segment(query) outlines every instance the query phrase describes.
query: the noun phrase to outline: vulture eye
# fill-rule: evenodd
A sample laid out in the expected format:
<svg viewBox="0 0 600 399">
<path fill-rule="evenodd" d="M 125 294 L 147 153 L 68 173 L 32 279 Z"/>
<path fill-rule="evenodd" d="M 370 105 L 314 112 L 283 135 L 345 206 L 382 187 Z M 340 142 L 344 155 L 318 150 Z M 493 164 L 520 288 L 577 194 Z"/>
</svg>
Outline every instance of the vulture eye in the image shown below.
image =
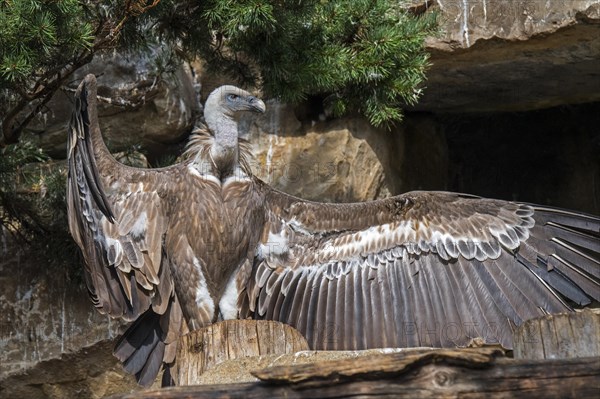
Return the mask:
<svg viewBox="0 0 600 399">
<path fill-rule="evenodd" d="M 238 99 L 239 97 L 238 95 L 232 94 L 228 94 L 227 96 L 227 100 L 232 101 L 234 101 Z"/>
</svg>

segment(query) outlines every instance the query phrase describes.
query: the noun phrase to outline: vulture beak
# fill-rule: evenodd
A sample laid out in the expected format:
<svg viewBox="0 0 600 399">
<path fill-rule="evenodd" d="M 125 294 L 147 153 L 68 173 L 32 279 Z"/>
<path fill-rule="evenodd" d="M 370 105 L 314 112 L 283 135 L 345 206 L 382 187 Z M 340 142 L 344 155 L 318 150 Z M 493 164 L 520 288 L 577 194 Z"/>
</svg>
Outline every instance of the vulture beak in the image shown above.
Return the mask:
<svg viewBox="0 0 600 399">
<path fill-rule="evenodd" d="M 260 113 L 264 113 L 266 109 L 265 103 L 261 100 L 258 98 L 253 96 L 249 96 L 247 99 L 250 111 Z"/>
</svg>

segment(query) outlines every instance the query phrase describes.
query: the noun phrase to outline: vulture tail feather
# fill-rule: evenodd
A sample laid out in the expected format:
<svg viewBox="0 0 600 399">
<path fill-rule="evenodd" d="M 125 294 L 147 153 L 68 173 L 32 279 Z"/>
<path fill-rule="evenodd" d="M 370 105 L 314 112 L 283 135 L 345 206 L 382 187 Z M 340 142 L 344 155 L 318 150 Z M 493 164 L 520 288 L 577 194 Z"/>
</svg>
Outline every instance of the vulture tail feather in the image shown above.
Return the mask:
<svg viewBox="0 0 600 399">
<path fill-rule="evenodd" d="M 149 310 L 137 319 L 120 338 L 116 344 L 113 353 L 123 364 L 124 369 L 128 372 L 136 375 L 137 382 L 141 385 L 146 387 L 152 384 L 159 372 L 163 361 L 163 357 L 165 349 L 165 345 L 161 338 L 163 335 L 160 326 L 160 320 L 161 316 Z"/>
</svg>

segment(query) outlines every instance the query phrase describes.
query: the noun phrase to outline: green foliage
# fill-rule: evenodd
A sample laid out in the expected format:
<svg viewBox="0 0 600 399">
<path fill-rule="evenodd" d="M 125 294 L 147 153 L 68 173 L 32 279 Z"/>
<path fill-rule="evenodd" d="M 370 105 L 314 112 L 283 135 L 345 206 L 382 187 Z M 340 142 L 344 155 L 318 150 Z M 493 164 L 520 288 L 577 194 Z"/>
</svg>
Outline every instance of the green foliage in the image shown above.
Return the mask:
<svg viewBox="0 0 600 399">
<path fill-rule="evenodd" d="M 9 110 L 0 127 L 6 137 L 0 143 L 14 141 L 20 131 L 73 71 L 88 62 L 96 52 L 114 48 L 136 52 L 159 48 L 156 58 L 157 73 L 173 72 L 181 61 L 202 57 L 211 69 L 227 74 L 243 83 L 259 85 L 267 95 L 294 102 L 316 95 L 324 98 L 329 109 L 337 116 L 355 110 L 365 115 L 373 125 L 388 125 L 402 119 L 401 105 L 417 102 L 428 64 L 424 43 L 425 37 L 436 33 L 437 25 L 435 12 L 418 17 L 409 12 L 403 0 L 237 0 L 0 0 L 0 107 Z M 18 118 L 29 102 L 36 105 L 27 117 Z"/>
<path fill-rule="evenodd" d="M 25 240 L 35 233 L 40 233 L 44 231 L 33 202 L 29 197 L 25 188 L 31 182 L 32 176 L 24 171 L 24 167 L 28 164 L 34 162 L 44 162 L 46 158 L 41 151 L 29 142 L 25 141 L 15 145 L 10 145 L 0 150 L 0 225 L 10 231 L 19 233 Z"/>
<path fill-rule="evenodd" d="M 94 40 L 93 24 L 90 20 L 83 2 L 77 0 L 0 0 L 0 107 L 3 111 L 0 123 L 0 146 L 17 141 L 21 131 L 41 109 L 72 71 L 91 60 L 90 49 Z"/>
<path fill-rule="evenodd" d="M 77 0 L 1 0 L 0 8 L 0 87 L 9 88 L 17 84 L 22 84 L 30 80 L 32 75 L 42 73 L 46 70 L 61 65 L 78 51 L 90 48 L 94 40 L 92 24 L 87 20 L 82 3 Z"/>
<path fill-rule="evenodd" d="M 310 94 L 325 94 L 334 112 L 339 115 L 351 109 L 355 109 L 366 115 L 373 125 L 383 125 L 401 119 L 400 106 L 404 103 L 414 103 L 419 96 L 418 86 L 424 81 L 427 64 L 427 54 L 424 50 L 424 38 L 435 31 L 435 17 L 417 18 L 407 13 L 397 1 L 372 0 L 368 1 L 341 0 L 337 1 L 285 2 L 278 9 L 274 6 L 249 15 L 257 15 L 251 19 L 242 17 L 239 10 L 225 10 L 217 16 L 211 16 L 209 21 L 220 22 L 225 27 L 224 35 L 229 38 L 227 43 L 234 51 L 247 53 L 258 66 L 264 78 L 264 87 L 267 92 L 279 94 L 286 100 L 299 100 Z M 261 8 L 262 1 L 247 1 L 246 7 Z M 289 13 L 285 7 L 291 3 L 298 4 L 296 13 Z"/>
<path fill-rule="evenodd" d="M 70 79 L 72 73 L 92 60 L 94 55 L 99 52 L 117 48 L 119 44 L 118 39 L 128 26 L 136 26 L 136 17 L 154 6 L 158 2 L 146 4 L 146 0 L 0 0 L 0 109 L 6 110 L 0 122 L 0 147 L 18 141 L 21 133 L 34 116 L 39 113 L 57 90 Z"/>
<path fill-rule="evenodd" d="M 338 116 L 352 110 L 361 112 L 375 125 L 388 125 L 402 118 L 401 105 L 415 103 L 418 99 L 428 63 L 428 55 L 425 50 L 424 39 L 437 32 L 436 13 L 430 13 L 417 17 L 407 11 L 407 6 L 402 1 L 378 0 L 309 0 L 267 1 L 263 0 L 184 2 L 172 0 L 164 2 L 143 17 L 152 22 L 161 41 L 178 44 L 181 53 L 191 57 L 198 55 L 207 61 L 209 68 L 220 73 L 226 73 L 248 84 L 259 84 L 268 96 L 277 96 L 286 101 L 297 102 L 311 95 L 325 96 L 328 107 Z"/>
</svg>

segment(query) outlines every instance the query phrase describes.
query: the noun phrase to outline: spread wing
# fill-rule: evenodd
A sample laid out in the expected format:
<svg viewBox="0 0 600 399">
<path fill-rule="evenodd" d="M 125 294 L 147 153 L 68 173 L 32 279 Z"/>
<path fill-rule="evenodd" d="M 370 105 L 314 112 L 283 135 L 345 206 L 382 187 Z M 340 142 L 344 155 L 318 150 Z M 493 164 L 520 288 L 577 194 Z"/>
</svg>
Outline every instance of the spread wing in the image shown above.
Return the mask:
<svg viewBox="0 0 600 399">
<path fill-rule="evenodd" d="M 262 185 L 268 208 L 268 220 L 246 289 L 239 298 L 240 316 L 279 320 L 296 326 L 314 349 L 359 349 L 376 347 L 465 346 L 472 338 L 481 337 L 487 342 L 512 347 L 512 329 L 523 321 L 540 315 L 571 309 L 569 302 L 585 305 L 600 298 L 600 218 L 543 207 L 442 192 L 413 192 L 387 199 L 360 204 L 321 204 L 297 199 Z"/>
<path fill-rule="evenodd" d="M 175 354 L 175 346 L 171 345 L 179 334 L 182 319 L 181 311 L 175 295 L 168 265 L 163 253 L 163 238 L 167 229 L 165 207 L 159 194 L 161 172 L 126 167 L 115 161 L 110 155 L 101 139 L 97 116 L 96 91 L 96 79 L 90 75 L 82 82 L 75 96 L 75 108 L 69 128 L 68 159 L 69 172 L 67 189 L 69 226 L 71 233 L 84 254 L 86 283 L 94 304 L 100 312 L 127 320 L 138 320 L 125 334 L 117 346 L 115 354 L 125 363 L 125 369 L 137 375 L 142 384 L 152 382 L 162 363 L 172 361 Z"/>
</svg>

